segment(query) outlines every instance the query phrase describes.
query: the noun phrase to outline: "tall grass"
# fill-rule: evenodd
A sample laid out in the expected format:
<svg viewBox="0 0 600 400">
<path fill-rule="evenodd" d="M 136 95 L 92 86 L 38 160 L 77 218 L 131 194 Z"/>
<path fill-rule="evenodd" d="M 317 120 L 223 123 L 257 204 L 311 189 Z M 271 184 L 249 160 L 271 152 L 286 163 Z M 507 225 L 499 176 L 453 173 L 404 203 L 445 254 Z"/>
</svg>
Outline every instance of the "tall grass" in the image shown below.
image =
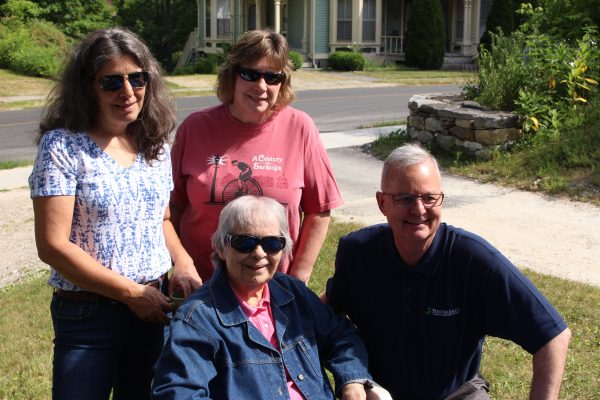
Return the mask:
<svg viewBox="0 0 600 400">
<path fill-rule="evenodd" d="M 49 313 L 51 290 L 46 284 L 47 274 L 43 274 L 0 290 L 0 302 L 3 311 L 0 317 L 0 399 L 12 400 L 51 399 L 52 329 Z M 561 279 L 528 271 L 524 272 L 549 299 L 568 322 L 573 333 L 560 398 L 578 400 L 588 400 L 597 399 L 600 392 L 600 324 L 600 288 Z M 518 400 L 527 398 L 531 376 L 531 356 L 513 343 L 490 337 L 486 342 L 482 364 L 482 373 L 491 383 L 491 395 L 493 399 Z M 359 225 L 333 222 L 313 272 L 309 287 L 318 294 L 324 291 L 327 278 L 332 275 L 338 239 L 343 235 L 359 227 Z"/>
</svg>

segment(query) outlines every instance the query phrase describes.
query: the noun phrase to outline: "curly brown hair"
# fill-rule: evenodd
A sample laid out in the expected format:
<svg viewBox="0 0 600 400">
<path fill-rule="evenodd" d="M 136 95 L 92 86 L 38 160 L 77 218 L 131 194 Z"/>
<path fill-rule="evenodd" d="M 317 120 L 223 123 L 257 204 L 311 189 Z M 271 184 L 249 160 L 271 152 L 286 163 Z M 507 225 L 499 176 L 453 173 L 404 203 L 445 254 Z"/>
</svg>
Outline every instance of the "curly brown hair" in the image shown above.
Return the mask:
<svg viewBox="0 0 600 400">
<path fill-rule="evenodd" d="M 73 132 L 92 129 L 98 121 L 98 102 L 93 90 L 94 77 L 107 61 L 116 57 L 129 56 L 144 70 L 149 72 L 150 80 L 146 88 L 144 104 L 137 120 L 127 125 L 126 132 L 138 150 L 148 162 L 157 158 L 176 123 L 176 105 L 162 78 L 162 69 L 142 39 L 125 28 L 110 28 L 95 31 L 86 36 L 74 49 L 66 61 L 58 81 L 50 93 L 40 122 L 37 143 L 46 132 L 53 129 L 64 128 Z"/>
<path fill-rule="evenodd" d="M 224 103 L 228 104 L 233 101 L 236 80 L 239 67 L 252 64 L 261 59 L 266 58 L 271 66 L 276 69 L 281 70 L 285 75 L 285 79 L 281 84 L 279 94 L 276 102 L 275 107 L 283 108 L 291 103 L 295 98 L 291 83 L 292 64 L 289 58 L 289 51 L 286 39 L 281 35 L 269 30 L 252 30 L 246 32 L 233 47 L 228 54 L 225 61 L 220 68 L 218 73 L 216 89 L 218 98 Z"/>
</svg>

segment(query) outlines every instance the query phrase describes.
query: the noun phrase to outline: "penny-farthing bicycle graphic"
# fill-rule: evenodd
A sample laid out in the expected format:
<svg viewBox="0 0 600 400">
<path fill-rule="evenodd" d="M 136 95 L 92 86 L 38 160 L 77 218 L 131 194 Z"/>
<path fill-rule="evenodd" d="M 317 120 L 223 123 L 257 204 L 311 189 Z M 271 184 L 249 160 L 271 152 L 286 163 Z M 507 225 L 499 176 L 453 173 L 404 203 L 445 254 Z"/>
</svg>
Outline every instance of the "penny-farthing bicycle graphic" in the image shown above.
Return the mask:
<svg viewBox="0 0 600 400">
<path fill-rule="evenodd" d="M 240 171 L 239 177 L 227 183 L 222 192 L 222 202 L 227 203 L 244 195 L 249 195 L 262 196 L 263 192 L 259 184 L 255 179 L 251 177 L 252 171 L 249 165 L 240 161 L 234 160 L 230 163 L 237 166 Z"/>
</svg>

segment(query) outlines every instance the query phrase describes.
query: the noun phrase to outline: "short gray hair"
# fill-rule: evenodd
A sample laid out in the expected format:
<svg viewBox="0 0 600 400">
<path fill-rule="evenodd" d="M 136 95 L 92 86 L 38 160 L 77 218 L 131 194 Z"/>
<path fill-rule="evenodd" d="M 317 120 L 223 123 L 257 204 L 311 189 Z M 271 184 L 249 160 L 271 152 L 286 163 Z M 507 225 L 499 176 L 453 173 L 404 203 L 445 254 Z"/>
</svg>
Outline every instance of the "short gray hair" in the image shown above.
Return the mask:
<svg viewBox="0 0 600 400">
<path fill-rule="evenodd" d="M 213 247 L 217 252 L 213 256 L 213 261 L 219 262 L 218 251 L 223 251 L 228 244 L 226 240 L 226 235 L 232 233 L 237 228 L 255 225 L 259 225 L 263 220 L 270 220 L 274 217 L 278 220 L 280 228 L 279 235 L 284 237 L 286 241 L 286 245 L 282 251 L 284 256 L 290 253 L 293 244 L 289 232 L 287 214 L 284 206 L 275 200 L 265 196 L 258 197 L 256 196 L 246 195 L 233 200 L 224 207 L 220 215 L 217 229 L 212 237 L 212 243 Z"/>
<path fill-rule="evenodd" d="M 419 144 L 415 143 L 407 143 L 398 147 L 389 154 L 384 163 L 381 176 L 381 188 L 391 169 L 399 170 L 428 161 L 432 162 L 439 176 L 440 174 L 439 167 L 437 161 L 433 155 Z"/>
</svg>

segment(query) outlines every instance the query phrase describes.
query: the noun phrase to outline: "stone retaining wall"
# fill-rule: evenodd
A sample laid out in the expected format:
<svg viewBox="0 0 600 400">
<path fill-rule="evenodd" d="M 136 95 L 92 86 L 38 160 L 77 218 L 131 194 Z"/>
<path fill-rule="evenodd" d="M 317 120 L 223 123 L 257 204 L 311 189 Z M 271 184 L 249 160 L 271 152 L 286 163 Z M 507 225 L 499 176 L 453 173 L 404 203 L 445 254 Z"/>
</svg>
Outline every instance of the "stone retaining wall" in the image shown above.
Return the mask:
<svg viewBox="0 0 600 400">
<path fill-rule="evenodd" d="M 443 148 L 450 150 L 461 149 L 477 157 L 487 159 L 491 158 L 491 152 L 499 148 L 505 148 L 522 135 L 522 119 L 516 114 L 492 111 L 481 106 L 476 102 L 464 100 L 463 96 L 458 94 L 438 94 L 414 95 L 409 100 L 410 115 L 407 122 L 407 132 L 410 137 L 424 143 L 433 142 Z"/>
</svg>

